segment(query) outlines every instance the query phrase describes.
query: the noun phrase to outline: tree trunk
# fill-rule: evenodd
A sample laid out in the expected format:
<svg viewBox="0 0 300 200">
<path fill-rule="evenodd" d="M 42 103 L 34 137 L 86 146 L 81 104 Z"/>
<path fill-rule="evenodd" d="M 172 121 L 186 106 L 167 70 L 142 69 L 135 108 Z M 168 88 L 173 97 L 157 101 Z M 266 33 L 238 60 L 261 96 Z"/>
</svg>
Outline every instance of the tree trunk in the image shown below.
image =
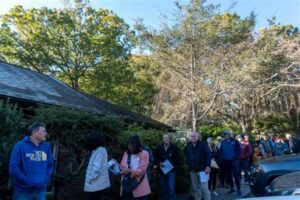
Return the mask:
<svg viewBox="0 0 300 200">
<path fill-rule="evenodd" d="M 72 86 L 72 88 L 77 89 L 75 90 L 79 90 L 79 77 L 70 77 L 71 82 Z"/>
<path fill-rule="evenodd" d="M 244 134 L 248 132 L 250 132 L 251 127 L 251 123 L 247 122 L 242 122 L 240 121 L 239 123 L 242 129 L 242 133 Z"/>
<path fill-rule="evenodd" d="M 242 133 L 246 133 L 247 131 L 247 127 L 246 123 L 242 122 L 240 122 L 240 125 L 242 129 Z"/>
<path fill-rule="evenodd" d="M 197 115 L 197 104 L 194 102 L 192 102 L 192 132 L 196 132 L 198 130 Z"/>
</svg>

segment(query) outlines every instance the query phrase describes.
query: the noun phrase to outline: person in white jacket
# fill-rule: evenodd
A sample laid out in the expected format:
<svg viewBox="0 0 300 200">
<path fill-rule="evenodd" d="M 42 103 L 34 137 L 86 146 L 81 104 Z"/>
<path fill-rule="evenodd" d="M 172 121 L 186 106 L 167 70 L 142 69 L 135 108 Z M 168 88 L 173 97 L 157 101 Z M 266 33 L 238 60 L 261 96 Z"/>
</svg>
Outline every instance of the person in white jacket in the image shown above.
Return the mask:
<svg viewBox="0 0 300 200">
<path fill-rule="evenodd" d="M 104 190 L 110 187 L 109 172 L 108 173 L 107 163 L 108 157 L 106 149 L 104 147 L 104 136 L 100 134 L 96 133 L 90 134 L 87 140 L 87 146 L 88 150 L 92 151 L 92 154 L 90 158 L 86 173 L 84 188 L 84 191 L 88 193 L 89 197 L 90 200 L 99 200 L 102 198 Z"/>
</svg>

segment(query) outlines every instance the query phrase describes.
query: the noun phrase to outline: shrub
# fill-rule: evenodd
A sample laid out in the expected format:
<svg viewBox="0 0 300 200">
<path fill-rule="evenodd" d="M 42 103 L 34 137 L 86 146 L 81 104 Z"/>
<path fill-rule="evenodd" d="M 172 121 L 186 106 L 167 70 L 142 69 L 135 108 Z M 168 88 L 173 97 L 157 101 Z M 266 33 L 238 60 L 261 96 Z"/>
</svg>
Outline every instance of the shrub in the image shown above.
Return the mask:
<svg viewBox="0 0 300 200">
<path fill-rule="evenodd" d="M 146 129 L 141 126 L 136 125 L 138 124 L 132 124 L 134 125 L 129 125 L 126 129 L 126 130 L 121 131 L 119 135 L 117 136 L 117 140 L 120 146 L 121 146 L 125 145 L 129 136 L 134 135 L 139 135 L 143 143 L 149 146 L 150 148 L 155 149 L 160 142 L 161 144 L 162 138 L 162 136 L 164 132 L 165 131 L 153 129 Z"/>
<path fill-rule="evenodd" d="M 14 146 L 23 136 L 23 134 L 21 134 L 22 126 L 22 122 L 23 120 L 21 112 L 17 109 L 17 107 L 1 101 L 0 104 L 0 139 L 1 137 L 0 144 L 0 153 L 1 151 L 0 158 L 0 194 L 3 195 L 7 192 L 9 185 L 8 186 L 9 180 L 9 176 L 7 172 L 8 172 L 9 162 L 10 155 Z"/>
<path fill-rule="evenodd" d="M 85 143 L 87 134 L 94 132 L 100 132 L 104 134 L 108 140 L 114 142 L 117 134 L 124 128 L 125 124 L 123 120 L 116 116 L 110 115 L 105 116 L 101 116 L 96 114 L 87 112 L 63 108 L 53 107 L 47 108 L 41 107 L 36 110 L 36 114 L 32 121 L 41 121 L 47 124 L 47 130 L 49 134 L 50 140 L 58 142 L 58 143 L 69 147 L 79 154 L 85 149 Z"/>
</svg>

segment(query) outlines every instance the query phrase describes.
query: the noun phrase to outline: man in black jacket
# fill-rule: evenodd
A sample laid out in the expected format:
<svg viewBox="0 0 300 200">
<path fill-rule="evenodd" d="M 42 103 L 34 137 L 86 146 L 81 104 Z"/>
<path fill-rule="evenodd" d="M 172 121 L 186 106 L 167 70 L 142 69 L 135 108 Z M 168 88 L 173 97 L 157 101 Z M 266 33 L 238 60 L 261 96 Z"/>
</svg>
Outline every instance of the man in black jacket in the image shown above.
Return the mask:
<svg viewBox="0 0 300 200">
<path fill-rule="evenodd" d="M 210 171 L 211 159 L 211 154 L 208 145 L 200 140 L 200 135 L 196 132 L 192 132 L 190 138 L 190 142 L 186 145 L 185 150 L 185 161 L 189 169 L 194 194 L 193 195 L 195 200 L 201 200 L 202 197 L 205 200 L 209 200 L 211 199 L 210 194 L 210 192 L 208 188 L 208 180 L 200 180 L 205 178 L 205 176 L 209 176 Z"/>
<path fill-rule="evenodd" d="M 179 158 L 178 149 L 176 145 L 171 142 L 171 136 L 167 134 L 166 133 L 163 137 L 163 143 L 159 145 L 158 144 L 157 150 L 156 163 L 161 167 L 164 167 L 164 163 L 168 160 L 174 168 L 167 172 L 163 172 L 160 167 L 159 169 L 159 176 L 162 189 L 162 194 L 163 200 L 174 200 L 175 198 L 175 176 L 176 172 L 175 167 L 178 166 L 179 162 Z"/>
</svg>

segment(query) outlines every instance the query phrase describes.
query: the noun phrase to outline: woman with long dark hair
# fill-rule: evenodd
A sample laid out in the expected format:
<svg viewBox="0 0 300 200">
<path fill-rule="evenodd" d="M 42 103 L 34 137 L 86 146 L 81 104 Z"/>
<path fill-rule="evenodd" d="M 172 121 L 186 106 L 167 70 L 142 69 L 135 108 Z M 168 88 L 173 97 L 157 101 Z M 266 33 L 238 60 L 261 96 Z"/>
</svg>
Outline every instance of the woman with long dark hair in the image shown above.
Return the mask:
<svg viewBox="0 0 300 200">
<path fill-rule="evenodd" d="M 89 195 L 89 199 L 92 200 L 98 200 L 102 199 L 103 193 L 104 190 L 110 187 L 110 183 L 108 170 L 107 165 L 107 156 L 108 158 L 107 152 L 104 146 L 104 136 L 101 134 L 97 133 L 93 133 L 88 136 L 87 141 L 87 150 L 92 151 L 92 154 L 90 158 L 86 173 L 84 188 L 84 191 L 88 193 Z"/>
<path fill-rule="evenodd" d="M 128 192 L 124 190 L 121 184 L 121 195 L 123 200 L 146 200 L 148 196 L 151 192 L 146 171 L 149 164 L 149 155 L 147 151 L 143 150 L 139 136 L 135 135 L 129 137 L 127 143 L 128 150 L 124 154 L 120 166 L 122 177 L 122 181 L 124 181 L 124 177 L 128 176 L 136 180 L 138 184 L 133 190 Z"/>
</svg>

